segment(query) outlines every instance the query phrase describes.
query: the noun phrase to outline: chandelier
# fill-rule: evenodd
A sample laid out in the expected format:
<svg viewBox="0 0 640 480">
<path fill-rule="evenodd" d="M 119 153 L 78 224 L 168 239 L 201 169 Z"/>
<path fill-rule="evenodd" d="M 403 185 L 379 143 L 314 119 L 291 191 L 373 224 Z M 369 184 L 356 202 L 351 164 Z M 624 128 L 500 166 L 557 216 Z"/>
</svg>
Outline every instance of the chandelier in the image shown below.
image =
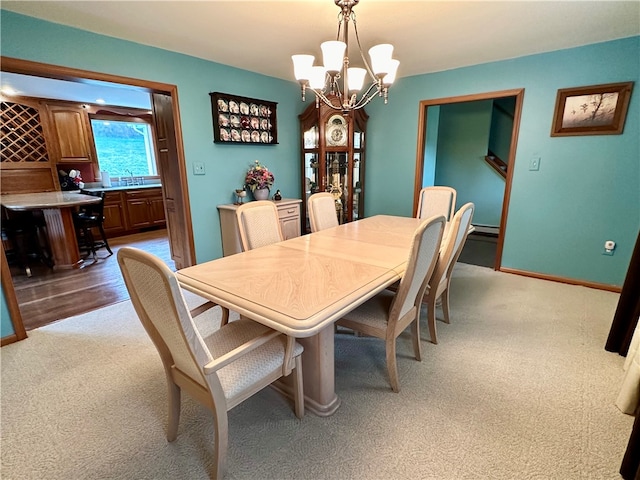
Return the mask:
<svg viewBox="0 0 640 480">
<path fill-rule="evenodd" d="M 377 96 L 383 97 L 385 105 L 388 100 L 388 89 L 394 81 L 399 64 L 398 60 L 392 59 L 393 44 L 380 44 L 369 49 L 370 63 L 366 59 L 360 43 L 353 7 L 358 4 L 360 0 L 333 0 L 341 10 L 338 16 L 338 31 L 335 41 L 327 41 L 322 43 L 323 66 L 313 66 L 315 57 L 311 55 L 293 55 L 294 74 L 301 87 L 302 100 L 304 101 L 306 90 L 310 89 L 316 96 L 316 106 L 321 101 L 328 106 L 345 113 L 362 108 Z M 349 20 L 353 25 L 357 46 L 365 68 L 350 67 L 349 54 Z M 362 91 L 368 74 L 370 84 L 366 90 Z"/>
</svg>

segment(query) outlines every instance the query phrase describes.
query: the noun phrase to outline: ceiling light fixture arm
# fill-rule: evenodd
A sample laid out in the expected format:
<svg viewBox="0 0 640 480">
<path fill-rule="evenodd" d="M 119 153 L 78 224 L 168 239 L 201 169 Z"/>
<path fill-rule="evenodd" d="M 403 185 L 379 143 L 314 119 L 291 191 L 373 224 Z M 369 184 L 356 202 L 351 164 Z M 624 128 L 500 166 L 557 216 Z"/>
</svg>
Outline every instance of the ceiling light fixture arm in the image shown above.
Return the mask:
<svg viewBox="0 0 640 480">
<path fill-rule="evenodd" d="M 391 58 L 393 46 L 389 44 L 376 45 L 370 49 L 371 63 L 365 57 L 360 40 L 353 8 L 360 0 L 333 0 L 340 9 L 336 40 L 322 43 L 324 66 L 320 67 L 313 66 L 314 57 L 310 55 L 293 55 L 295 75 L 301 86 L 302 99 L 305 100 L 306 89 L 312 90 L 316 96 L 316 106 L 320 101 L 335 110 L 340 110 L 344 113 L 365 107 L 375 96 L 383 97 L 385 105 L 388 99 L 388 88 L 394 81 L 399 62 Z M 364 68 L 356 67 L 351 69 L 349 57 L 349 20 L 352 20 L 357 45 Z M 369 86 L 360 94 L 367 75 Z M 333 96 L 333 102 L 327 96 L 327 92 Z"/>
</svg>

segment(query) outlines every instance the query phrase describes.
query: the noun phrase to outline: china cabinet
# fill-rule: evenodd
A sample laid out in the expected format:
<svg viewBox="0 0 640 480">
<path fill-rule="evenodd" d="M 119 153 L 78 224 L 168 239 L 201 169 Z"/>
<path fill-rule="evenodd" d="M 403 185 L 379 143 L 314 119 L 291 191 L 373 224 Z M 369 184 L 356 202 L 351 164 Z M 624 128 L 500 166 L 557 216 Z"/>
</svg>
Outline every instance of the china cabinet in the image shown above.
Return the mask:
<svg viewBox="0 0 640 480">
<path fill-rule="evenodd" d="M 303 230 L 310 231 L 306 199 L 312 194 L 319 192 L 329 192 L 333 194 L 339 223 L 354 221 L 364 216 L 365 135 L 368 116 L 363 109 L 352 111 L 347 114 L 319 102 L 319 105 L 312 104 L 299 116 L 301 135 L 302 189 Z"/>
</svg>

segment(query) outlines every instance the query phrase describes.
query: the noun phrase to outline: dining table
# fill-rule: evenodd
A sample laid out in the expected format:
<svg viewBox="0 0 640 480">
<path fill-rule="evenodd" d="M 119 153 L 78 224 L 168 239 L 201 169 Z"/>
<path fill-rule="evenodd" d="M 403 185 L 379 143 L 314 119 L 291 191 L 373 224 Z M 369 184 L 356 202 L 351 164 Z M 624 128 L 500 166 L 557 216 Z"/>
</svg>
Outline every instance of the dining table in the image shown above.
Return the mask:
<svg viewBox="0 0 640 480">
<path fill-rule="evenodd" d="M 405 271 L 414 234 L 421 221 L 415 218 L 384 215 L 376 215 L 252 250 L 209 261 L 179 270 L 175 273 L 182 287 L 253 320 L 297 339 L 304 346 L 303 367 L 305 405 L 308 410 L 320 416 L 331 416 L 339 408 L 340 400 L 335 390 L 334 351 L 334 322 L 373 296 L 400 280 Z M 280 388 L 287 394 L 286 385 Z"/>
<path fill-rule="evenodd" d="M 73 192 L 56 191 L 0 195 L 0 204 L 8 210 L 19 212 L 35 210 L 42 210 L 47 231 L 47 236 L 53 259 L 53 266 L 55 270 L 80 268 L 84 263 L 79 251 L 73 219 L 73 213 L 79 206 L 102 202 L 100 197 Z"/>
</svg>

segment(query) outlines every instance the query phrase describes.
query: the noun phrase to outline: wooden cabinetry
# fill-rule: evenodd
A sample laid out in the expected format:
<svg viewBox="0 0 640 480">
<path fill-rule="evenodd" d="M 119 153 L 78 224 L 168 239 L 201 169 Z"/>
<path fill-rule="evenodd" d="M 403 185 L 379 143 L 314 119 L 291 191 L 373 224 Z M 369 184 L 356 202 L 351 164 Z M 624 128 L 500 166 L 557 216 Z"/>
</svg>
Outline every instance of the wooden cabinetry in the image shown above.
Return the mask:
<svg viewBox="0 0 640 480">
<path fill-rule="evenodd" d="M 53 105 L 49 104 L 48 108 L 53 130 L 53 134 L 56 139 L 53 159 L 55 163 L 68 163 L 91 162 L 96 158 L 94 142 L 88 113 L 82 109 L 69 105 Z"/>
<path fill-rule="evenodd" d="M 129 190 L 108 190 L 105 197 L 103 214 L 104 218 L 103 227 L 108 237 L 112 237 L 135 232 L 143 228 L 156 227 L 161 227 L 166 225 L 163 200 L 161 187 Z M 91 192 L 101 191 L 92 188 Z"/>
<path fill-rule="evenodd" d="M 238 205 L 232 204 L 218 205 L 221 228 L 223 255 L 226 256 L 241 252 L 242 250 L 237 223 L 236 212 Z M 299 199 L 283 199 L 278 201 L 274 201 L 278 209 L 278 214 L 282 232 L 285 239 L 293 238 L 301 235 L 301 205 L 302 201 Z"/>
<path fill-rule="evenodd" d="M 333 194 L 340 223 L 354 221 L 364 216 L 365 134 L 368 116 L 363 109 L 353 111 L 344 116 L 341 112 L 321 103 L 318 107 L 313 103 L 299 116 L 301 131 L 301 159 L 302 165 L 301 192 L 303 200 L 302 207 L 305 233 L 310 231 L 307 208 L 307 200 L 310 195 L 317 192 L 329 192 Z"/>
<path fill-rule="evenodd" d="M 2 117 L 2 154 L 0 158 L 0 190 L 2 194 L 15 193 L 26 193 L 58 190 L 57 175 L 49 153 L 49 148 L 53 144 L 48 127 L 46 107 L 40 101 L 18 97 L 9 98 L 0 94 Z"/>
<path fill-rule="evenodd" d="M 127 229 L 126 225 L 124 203 L 123 204 L 122 192 L 116 191 L 118 192 L 107 192 L 104 203 L 104 218 L 103 227 L 107 236 L 115 236 L 126 231 Z"/>
<path fill-rule="evenodd" d="M 132 190 L 124 192 L 127 216 L 127 224 L 130 229 L 134 229 L 164 225 L 165 221 L 164 206 L 161 188 L 154 189 Z"/>
</svg>

